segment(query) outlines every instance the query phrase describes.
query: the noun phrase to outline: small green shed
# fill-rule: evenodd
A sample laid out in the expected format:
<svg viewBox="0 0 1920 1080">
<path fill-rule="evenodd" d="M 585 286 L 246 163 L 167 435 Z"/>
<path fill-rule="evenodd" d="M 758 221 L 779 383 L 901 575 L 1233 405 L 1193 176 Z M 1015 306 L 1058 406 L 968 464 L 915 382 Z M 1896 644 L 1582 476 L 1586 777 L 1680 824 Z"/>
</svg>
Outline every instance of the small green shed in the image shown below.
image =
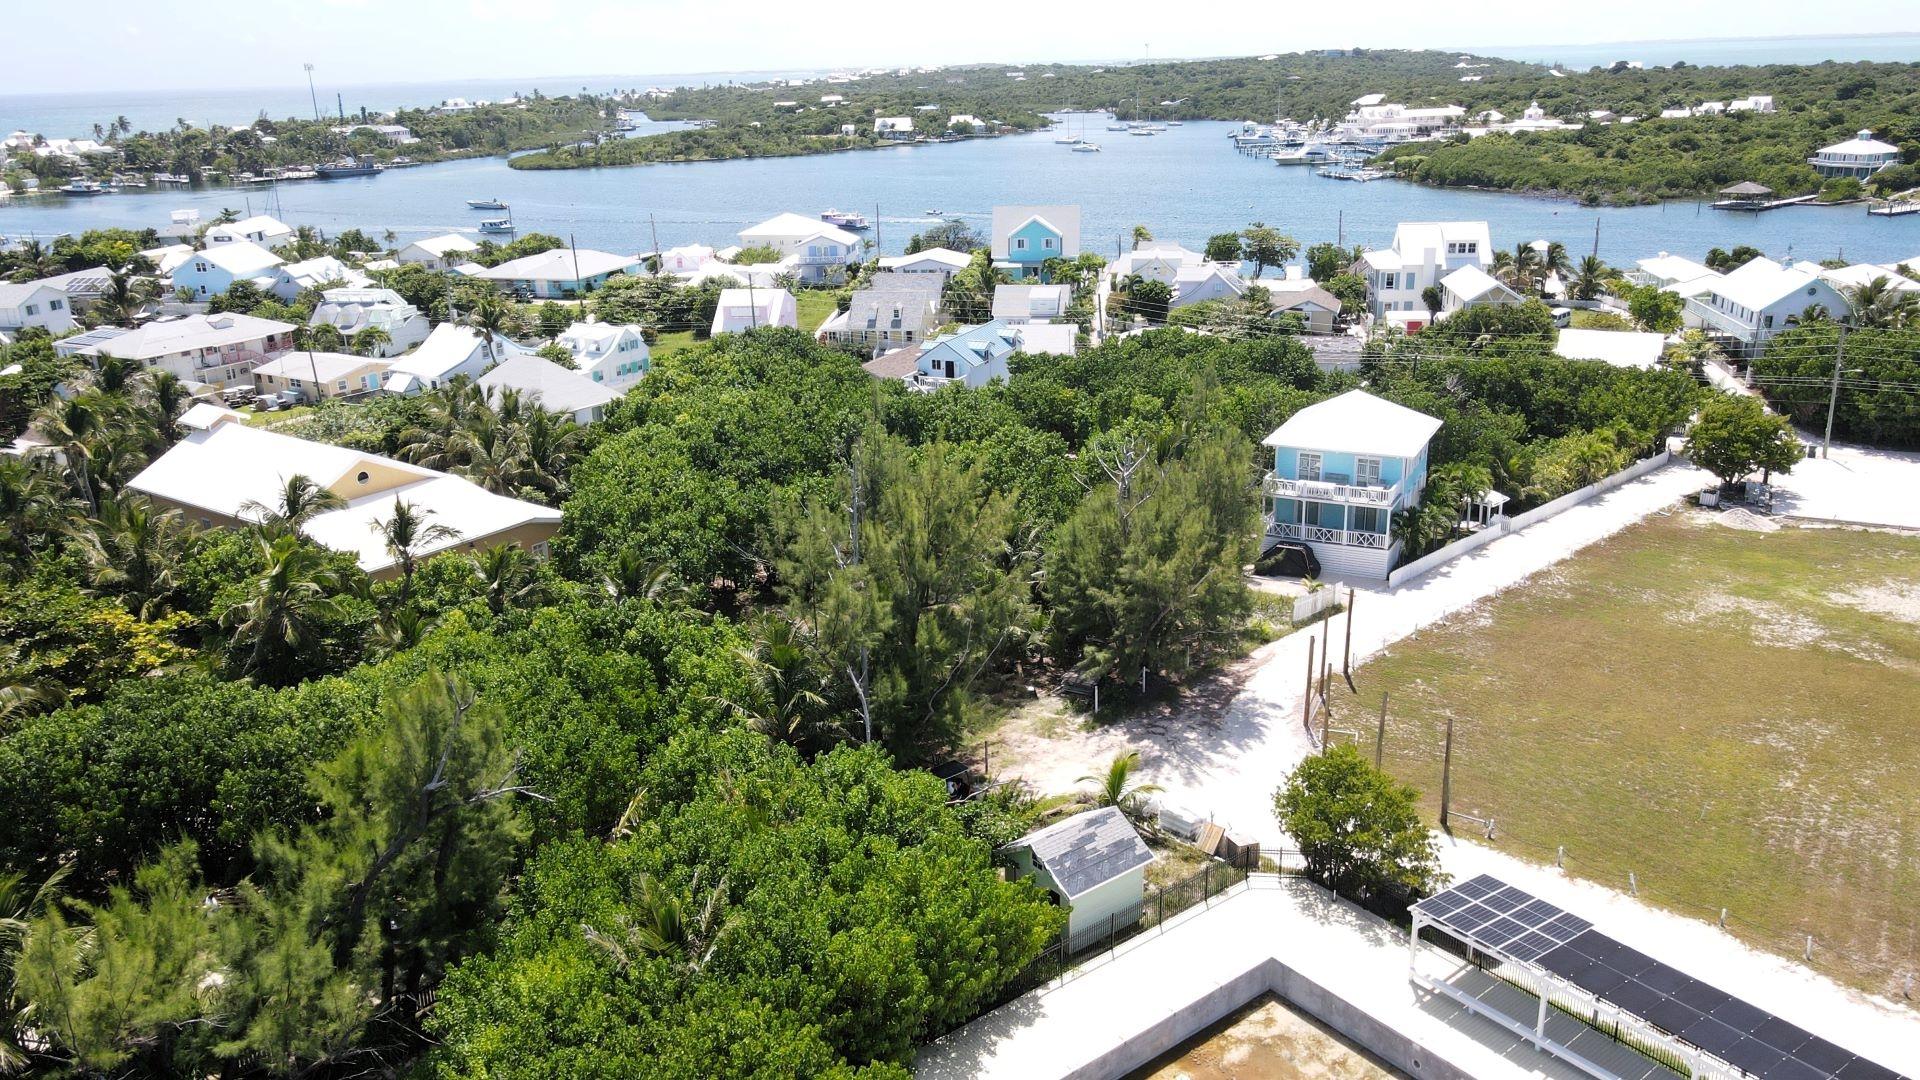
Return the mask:
<svg viewBox="0 0 1920 1080">
<path fill-rule="evenodd" d="M 1002 849 L 1011 855 L 1016 878 L 1033 877 L 1069 914 L 1070 949 L 1075 951 L 1112 931 L 1132 926 L 1142 915 L 1145 890 L 1145 869 L 1155 858 L 1120 809 L 1104 807 L 1075 815 L 1024 836 Z"/>
</svg>

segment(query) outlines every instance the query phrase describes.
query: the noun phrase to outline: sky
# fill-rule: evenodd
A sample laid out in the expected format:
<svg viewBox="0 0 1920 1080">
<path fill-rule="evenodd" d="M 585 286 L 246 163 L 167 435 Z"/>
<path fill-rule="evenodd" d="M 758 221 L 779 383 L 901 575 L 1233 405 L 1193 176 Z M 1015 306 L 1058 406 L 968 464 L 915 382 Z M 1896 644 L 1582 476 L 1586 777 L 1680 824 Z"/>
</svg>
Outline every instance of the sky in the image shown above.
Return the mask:
<svg viewBox="0 0 1920 1080">
<path fill-rule="evenodd" d="M 183 6 L 140 0 L 87 0 L 82 20 L 66 4 L 7 0 L 7 37 L 47 48 L 9 48 L 0 70 L 0 94 L 267 86 L 302 80 L 301 63 L 315 63 L 317 79 L 333 85 L 555 75 L 683 74 L 720 71 L 775 71 L 984 62 L 1092 61 L 1232 55 L 1350 46 L 1474 48 L 1620 40 L 1787 36 L 1808 31 L 1805 0 L 1743 0 L 1737 5 L 1667 0 L 1611 0 L 1580 21 L 1543 14 L 1557 9 L 1534 0 L 1473 0 L 1469 21 L 1428 0 L 1372 0 L 1362 21 L 1340 4 L 1249 4 L 1244 0 L 1108 0 L 1100 4 L 981 0 L 955 4 L 889 0 L 691 2 L 683 0 L 207 0 Z M 1819 34 L 1830 35 L 1920 31 L 1920 1 L 1851 0 L 1819 11 Z"/>
</svg>

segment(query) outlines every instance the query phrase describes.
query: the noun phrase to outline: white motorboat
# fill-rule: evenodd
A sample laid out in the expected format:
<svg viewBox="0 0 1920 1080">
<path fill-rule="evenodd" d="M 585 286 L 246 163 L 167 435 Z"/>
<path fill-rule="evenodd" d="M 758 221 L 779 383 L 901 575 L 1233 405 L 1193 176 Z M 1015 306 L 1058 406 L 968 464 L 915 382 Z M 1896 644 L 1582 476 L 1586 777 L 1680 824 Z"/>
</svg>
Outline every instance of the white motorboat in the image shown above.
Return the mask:
<svg viewBox="0 0 1920 1080">
<path fill-rule="evenodd" d="M 1072 152 L 1079 153 L 1097 153 L 1101 151 L 1101 147 L 1097 144 L 1091 142 L 1083 141 L 1071 147 Z"/>
<path fill-rule="evenodd" d="M 466 201 L 470 208 L 478 210 L 504 210 L 508 208 L 507 204 L 495 198 L 486 199 L 470 199 Z"/>
<path fill-rule="evenodd" d="M 511 217 L 484 219 L 479 222 L 478 226 L 479 232 L 494 234 L 509 234 L 516 231 Z"/>
</svg>

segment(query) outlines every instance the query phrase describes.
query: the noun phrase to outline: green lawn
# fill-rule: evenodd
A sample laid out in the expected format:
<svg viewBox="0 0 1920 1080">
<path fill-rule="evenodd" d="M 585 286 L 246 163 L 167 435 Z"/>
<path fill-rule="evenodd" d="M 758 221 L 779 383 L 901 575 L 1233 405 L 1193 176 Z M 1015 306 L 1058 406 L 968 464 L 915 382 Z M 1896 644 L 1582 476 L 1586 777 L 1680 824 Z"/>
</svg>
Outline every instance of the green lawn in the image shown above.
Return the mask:
<svg viewBox="0 0 1920 1080">
<path fill-rule="evenodd" d="M 834 291 L 809 289 L 796 291 L 797 320 L 802 330 L 812 333 L 834 312 L 836 295 Z M 698 342 L 692 329 L 660 334 L 650 348 L 651 355 L 656 357 L 670 355 L 693 347 Z"/>
<path fill-rule="evenodd" d="M 1679 513 L 1633 528 L 1497 599 L 1403 643 L 1357 672 L 1353 713 L 1369 712 L 1390 693 L 1386 764 L 1437 811 L 1444 718 L 1455 717 L 1453 809 L 1497 819 L 1497 847 L 1544 861 L 1565 845 L 1568 871 L 1624 890 L 1633 872 L 1644 898 L 1697 917 L 1715 920 L 1725 906 L 1734 932 L 1762 947 L 1797 957 L 1813 934 L 1815 966 L 1857 985 L 1886 992 L 1920 966 L 1920 590 L 1920 537 L 1808 527 L 1761 533 L 1727 529 L 1698 514 Z"/>
</svg>

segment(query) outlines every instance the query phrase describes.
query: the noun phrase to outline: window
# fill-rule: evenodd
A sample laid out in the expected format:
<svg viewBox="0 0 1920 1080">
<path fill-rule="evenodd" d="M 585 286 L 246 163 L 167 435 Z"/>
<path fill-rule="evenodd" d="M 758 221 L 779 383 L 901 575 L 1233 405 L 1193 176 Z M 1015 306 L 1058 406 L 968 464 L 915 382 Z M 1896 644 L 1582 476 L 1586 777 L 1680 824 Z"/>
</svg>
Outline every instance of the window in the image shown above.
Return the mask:
<svg viewBox="0 0 1920 1080">
<path fill-rule="evenodd" d="M 1376 486 L 1380 485 L 1381 459 L 1377 457 L 1362 457 L 1356 458 L 1355 473 L 1355 484 L 1362 486 Z"/>
<path fill-rule="evenodd" d="M 1302 451 L 1298 456 L 1297 475 L 1299 479 L 1316 481 L 1321 478 L 1322 460 L 1322 454 Z"/>
<path fill-rule="evenodd" d="M 1050 250 L 1054 249 L 1054 241 L 1052 237 L 1043 238 L 1042 244 L 1043 249 Z"/>
<path fill-rule="evenodd" d="M 533 545 L 532 552 L 536 558 L 544 559 L 548 557 L 550 549 L 548 542 L 542 541 Z"/>
<path fill-rule="evenodd" d="M 1381 509 L 1377 507 L 1356 507 L 1352 509 L 1351 531 L 1380 532 L 1384 531 L 1381 526 Z"/>
<path fill-rule="evenodd" d="M 209 271 L 209 265 L 202 261 L 196 261 L 194 268 L 196 272 L 204 273 Z"/>
<path fill-rule="evenodd" d="M 1415 275 L 1410 272 L 1405 275 L 1404 288 L 1411 289 L 1415 287 Z"/>
<path fill-rule="evenodd" d="M 38 306 L 33 304 L 29 304 L 24 306 L 24 312 L 26 316 L 32 316 L 38 313 Z"/>
<path fill-rule="evenodd" d="M 1025 251 L 1027 247 L 1027 240 L 1023 237 L 1018 237 L 1013 240 L 1015 250 Z"/>
<path fill-rule="evenodd" d="M 49 302 L 48 306 L 50 311 L 58 311 L 63 310 L 65 306 L 64 301 L 57 299 Z"/>
</svg>

